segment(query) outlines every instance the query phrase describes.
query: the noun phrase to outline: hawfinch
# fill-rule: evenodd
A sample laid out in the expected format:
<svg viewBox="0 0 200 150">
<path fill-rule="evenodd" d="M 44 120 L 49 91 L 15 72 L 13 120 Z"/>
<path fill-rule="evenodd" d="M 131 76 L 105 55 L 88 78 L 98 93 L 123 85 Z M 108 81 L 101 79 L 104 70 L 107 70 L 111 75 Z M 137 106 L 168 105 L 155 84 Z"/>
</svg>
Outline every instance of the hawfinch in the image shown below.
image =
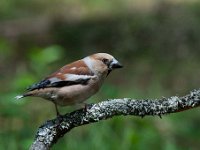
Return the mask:
<svg viewBox="0 0 200 150">
<path fill-rule="evenodd" d="M 106 53 L 98 53 L 91 55 L 79 60 L 66 65 L 61 68 L 54 73 L 48 76 L 41 81 L 29 87 L 25 93 L 14 98 L 19 99 L 30 96 L 43 98 L 52 102 L 55 104 L 57 115 L 59 115 L 58 108 L 57 110 L 57 105 L 63 106 L 72 105 L 79 103 L 83 103 L 87 99 L 96 93 L 100 88 L 103 82 L 110 72 L 114 69 L 118 68 L 122 68 L 122 65 L 112 56 Z"/>
</svg>

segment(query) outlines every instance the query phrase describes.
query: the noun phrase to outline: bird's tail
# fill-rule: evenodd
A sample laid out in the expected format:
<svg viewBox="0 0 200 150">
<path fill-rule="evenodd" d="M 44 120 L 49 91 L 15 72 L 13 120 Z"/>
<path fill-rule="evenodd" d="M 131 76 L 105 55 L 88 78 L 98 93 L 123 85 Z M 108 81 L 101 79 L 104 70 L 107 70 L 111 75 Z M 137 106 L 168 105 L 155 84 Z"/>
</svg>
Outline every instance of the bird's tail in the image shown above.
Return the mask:
<svg viewBox="0 0 200 150">
<path fill-rule="evenodd" d="M 21 94 L 23 95 L 18 95 L 14 98 L 18 100 L 25 97 L 30 96 L 32 95 L 30 94 Z"/>
<path fill-rule="evenodd" d="M 14 98 L 18 100 L 26 96 L 23 95 L 18 95 Z"/>
</svg>

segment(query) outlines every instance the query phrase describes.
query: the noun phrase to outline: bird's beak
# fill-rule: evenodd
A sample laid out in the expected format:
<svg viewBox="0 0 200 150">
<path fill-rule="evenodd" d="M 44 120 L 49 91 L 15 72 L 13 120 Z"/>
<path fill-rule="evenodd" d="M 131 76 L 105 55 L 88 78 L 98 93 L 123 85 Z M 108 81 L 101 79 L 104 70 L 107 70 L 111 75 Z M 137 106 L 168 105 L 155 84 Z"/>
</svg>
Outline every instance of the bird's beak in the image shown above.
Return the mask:
<svg viewBox="0 0 200 150">
<path fill-rule="evenodd" d="M 114 60 L 109 64 L 109 67 L 107 75 L 108 76 L 113 69 L 122 68 L 123 67 L 121 63 L 119 63 L 116 59 L 112 59 Z"/>
<path fill-rule="evenodd" d="M 109 68 L 112 70 L 113 69 L 122 68 L 123 67 L 121 63 L 119 63 L 116 59 L 112 59 L 114 60 L 112 61 Z"/>
</svg>

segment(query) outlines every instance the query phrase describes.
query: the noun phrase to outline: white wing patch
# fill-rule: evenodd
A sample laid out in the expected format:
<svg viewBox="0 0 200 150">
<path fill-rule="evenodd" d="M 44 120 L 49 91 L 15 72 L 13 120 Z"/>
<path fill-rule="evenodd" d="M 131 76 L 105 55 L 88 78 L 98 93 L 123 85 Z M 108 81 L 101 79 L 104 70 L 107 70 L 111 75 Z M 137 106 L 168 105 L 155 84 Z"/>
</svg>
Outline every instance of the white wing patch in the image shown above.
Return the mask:
<svg viewBox="0 0 200 150">
<path fill-rule="evenodd" d="M 56 77 L 51 78 L 48 80 L 52 83 L 63 81 L 70 81 L 85 80 L 90 79 L 95 77 L 96 76 L 82 75 L 71 74 L 67 74 L 65 75 L 64 75 L 66 79 L 64 80 L 62 80 Z"/>
<path fill-rule="evenodd" d="M 75 81 L 80 79 L 81 80 L 90 79 L 94 77 L 95 76 L 82 75 L 70 74 L 66 74 L 65 76 L 67 81 Z"/>
</svg>

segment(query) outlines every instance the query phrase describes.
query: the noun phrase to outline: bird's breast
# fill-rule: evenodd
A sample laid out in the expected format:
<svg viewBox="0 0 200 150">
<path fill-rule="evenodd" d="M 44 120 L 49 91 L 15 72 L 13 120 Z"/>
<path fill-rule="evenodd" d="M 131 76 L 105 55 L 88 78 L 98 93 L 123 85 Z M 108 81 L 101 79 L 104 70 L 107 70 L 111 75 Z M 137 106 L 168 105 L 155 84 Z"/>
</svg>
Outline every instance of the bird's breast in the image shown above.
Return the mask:
<svg viewBox="0 0 200 150">
<path fill-rule="evenodd" d="M 87 85 L 78 84 L 78 85 L 67 86 L 60 88 L 61 89 L 57 92 L 55 102 L 59 105 L 63 106 L 68 105 L 72 105 L 77 103 L 81 103 L 96 93 L 100 88 L 102 84 L 103 80 L 96 77 L 90 80 Z"/>
</svg>

